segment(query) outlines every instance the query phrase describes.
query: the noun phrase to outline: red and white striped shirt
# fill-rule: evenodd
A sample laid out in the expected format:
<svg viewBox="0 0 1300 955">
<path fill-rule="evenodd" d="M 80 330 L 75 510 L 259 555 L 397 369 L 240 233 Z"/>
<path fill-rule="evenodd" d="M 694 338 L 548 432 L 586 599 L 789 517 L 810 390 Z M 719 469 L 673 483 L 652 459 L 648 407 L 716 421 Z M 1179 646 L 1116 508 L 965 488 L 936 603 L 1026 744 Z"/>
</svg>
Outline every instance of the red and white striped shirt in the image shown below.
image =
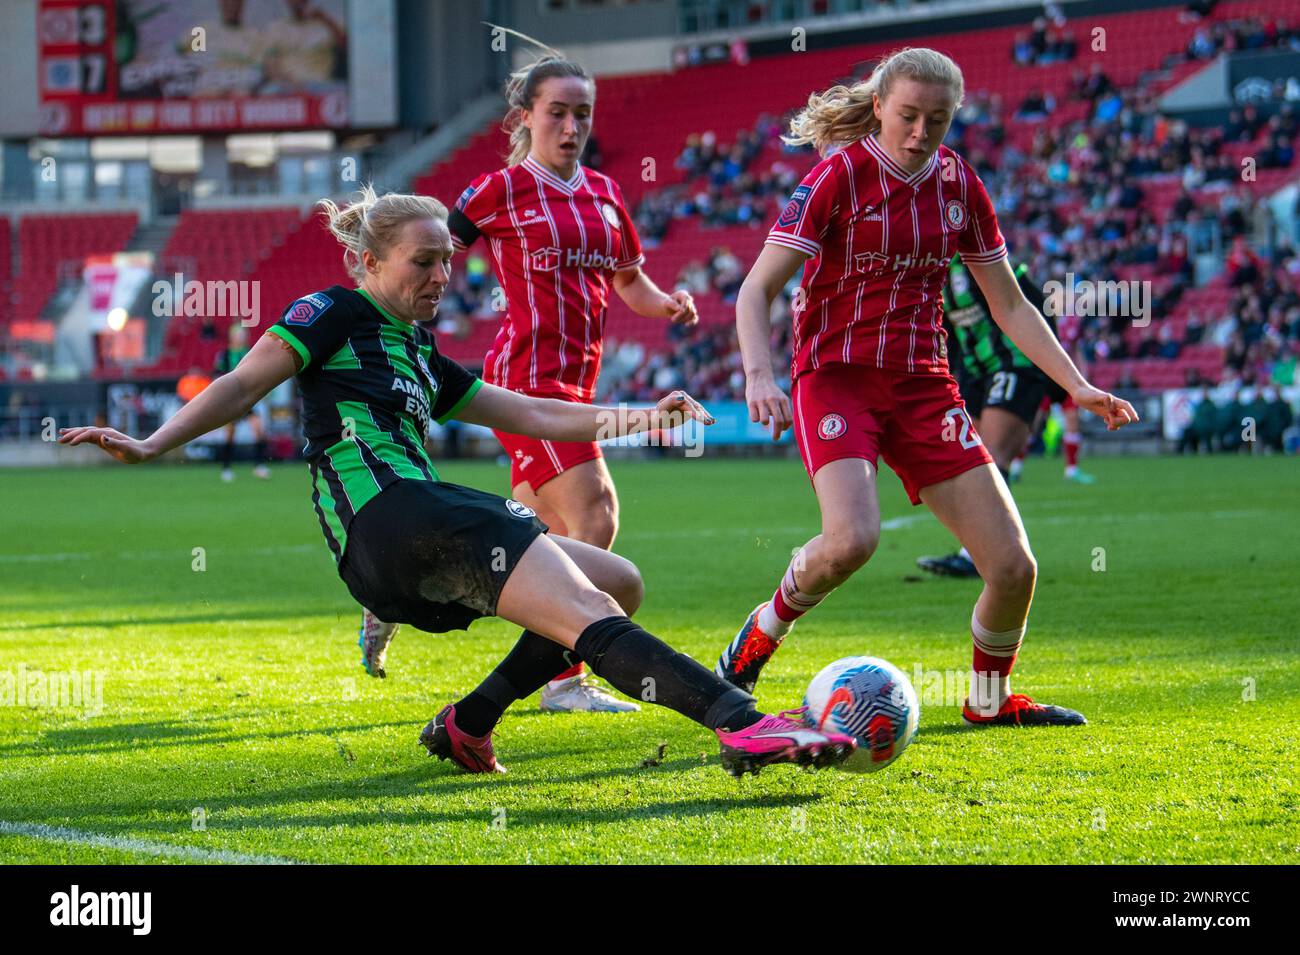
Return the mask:
<svg viewBox="0 0 1300 955">
<path fill-rule="evenodd" d="M 498 334 L 485 359 L 483 379 L 499 386 L 532 394 L 567 396 L 587 403 L 593 400 L 603 344 L 603 332 L 613 273 L 638 267 L 644 262 L 640 241 L 617 184 L 606 175 L 579 167 L 568 182 L 529 156 L 521 164 L 478 177 L 461 195 L 448 221 L 455 249 L 463 251 L 482 234 L 490 250 L 495 276 L 505 292 L 507 309 Z"/>
<path fill-rule="evenodd" d="M 948 373 L 946 341 L 942 320 L 942 292 L 951 258 L 959 252 L 966 263 L 990 264 L 1008 254 L 989 195 L 973 169 L 951 149 L 941 146 L 921 170 L 909 174 L 891 158 L 871 135 L 824 159 L 803 179 L 765 240 L 812 256 L 805 264 L 794 316 L 793 377 L 833 361 L 912 373 Z"/>
</svg>

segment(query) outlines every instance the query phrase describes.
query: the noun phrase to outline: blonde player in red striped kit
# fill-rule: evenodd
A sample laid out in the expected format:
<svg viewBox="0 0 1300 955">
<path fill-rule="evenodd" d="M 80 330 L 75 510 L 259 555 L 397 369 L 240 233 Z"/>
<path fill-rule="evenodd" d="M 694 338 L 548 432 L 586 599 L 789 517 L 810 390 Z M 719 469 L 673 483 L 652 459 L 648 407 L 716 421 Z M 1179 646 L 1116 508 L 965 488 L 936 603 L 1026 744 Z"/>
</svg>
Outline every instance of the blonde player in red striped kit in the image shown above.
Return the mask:
<svg viewBox="0 0 1300 955">
<path fill-rule="evenodd" d="M 970 618 L 973 652 L 971 691 L 962 712 L 968 724 L 1084 724 L 1082 714 L 1010 692 L 1010 674 L 1022 642 L 1036 579 L 1036 564 L 1014 502 L 968 416 L 947 362 L 940 300 L 949 262 L 959 252 L 987 300 L 995 322 L 1032 361 L 1069 393 L 1080 407 L 1102 416 L 1112 430 L 1138 419 L 1132 405 L 1089 385 L 1060 346 L 1041 314 L 1024 296 L 1011 270 L 992 203 L 974 169 L 942 142 L 965 88 L 958 65 L 938 51 L 912 48 L 887 56 L 864 82 L 814 95 L 791 125 L 790 143 L 812 143 L 826 157 L 806 176 L 781 213 L 737 298 L 737 317 L 751 418 L 771 426 L 774 438 L 791 425 L 821 508 L 823 530 L 798 552 L 771 599 L 757 607 L 718 661 L 716 672 L 749 691 L 793 624 L 868 561 L 881 534 L 875 463 L 880 455 L 898 473 L 913 504 L 925 503 L 970 552 L 985 585 Z M 796 302 L 792 401 L 776 386 L 769 349 L 770 303 L 801 266 L 804 274 Z"/>
</svg>

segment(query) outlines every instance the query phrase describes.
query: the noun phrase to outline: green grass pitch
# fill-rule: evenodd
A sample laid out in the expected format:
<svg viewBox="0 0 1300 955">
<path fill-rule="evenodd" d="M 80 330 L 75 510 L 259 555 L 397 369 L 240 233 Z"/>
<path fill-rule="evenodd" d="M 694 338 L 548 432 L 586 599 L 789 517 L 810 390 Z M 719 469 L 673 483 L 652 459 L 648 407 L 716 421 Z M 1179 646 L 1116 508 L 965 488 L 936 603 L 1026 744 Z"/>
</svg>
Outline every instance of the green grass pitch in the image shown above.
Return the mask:
<svg viewBox="0 0 1300 955">
<path fill-rule="evenodd" d="M 1096 486 L 1065 485 L 1057 461 L 1031 460 L 1016 491 L 1040 566 L 1040 585 L 1014 687 L 1085 712 L 1087 728 L 963 730 L 956 705 L 924 704 L 918 739 L 894 766 L 867 776 L 774 767 L 739 782 L 721 772 L 713 735 L 660 707 L 627 716 L 540 714 L 534 699 L 515 705 L 497 732 L 505 778 L 473 777 L 425 756 L 415 736 L 439 707 L 473 687 L 514 641 L 516 631 L 498 620 L 439 637 L 404 629 L 391 648 L 386 682 L 364 676 L 355 645 L 358 614 L 336 574 L 310 509 L 305 469 L 287 465 L 260 483 L 244 467 L 230 486 L 205 466 L 5 472 L 0 550 L 0 681 L 25 673 L 102 673 L 103 709 L 0 704 L 0 861 L 31 863 L 280 859 L 309 862 L 961 862 L 1300 862 L 1300 628 L 1297 606 L 1300 488 L 1294 458 L 1090 459 Z M 752 606 L 771 592 L 792 550 L 816 530 L 816 504 L 798 461 L 705 459 L 612 462 L 623 506 L 618 550 L 642 567 L 648 595 L 638 619 L 650 630 L 710 666 Z M 945 531 L 886 474 L 880 480 L 886 531 L 873 562 L 798 627 L 758 687 L 767 709 L 798 706 L 804 685 L 821 666 L 844 655 L 878 654 L 908 671 L 963 672 L 970 664 L 969 614 L 978 583 L 915 578 L 914 557 L 950 548 Z M 444 463 L 443 478 L 502 492 L 507 471 L 489 463 Z M 660 765 L 641 765 L 667 743 Z"/>
</svg>

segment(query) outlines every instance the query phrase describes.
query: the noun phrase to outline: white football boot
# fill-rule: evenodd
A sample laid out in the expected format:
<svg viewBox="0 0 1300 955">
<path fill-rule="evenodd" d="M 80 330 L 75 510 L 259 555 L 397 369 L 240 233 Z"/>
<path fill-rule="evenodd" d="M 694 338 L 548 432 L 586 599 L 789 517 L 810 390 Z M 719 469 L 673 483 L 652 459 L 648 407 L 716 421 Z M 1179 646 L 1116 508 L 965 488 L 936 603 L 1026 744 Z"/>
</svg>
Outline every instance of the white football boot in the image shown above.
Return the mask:
<svg viewBox="0 0 1300 955">
<path fill-rule="evenodd" d="M 371 677 L 386 678 L 385 663 L 386 652 L 400 625 L 382 621 L 368 610 L 363 608 L 362 622 L 359 631 L 358 645 L 362 651 L 362 666 Z"/>
<path fill-rule="evenodd" d="M 590 681 L 586 672 L 561 681 L 549 683 L 542 691 L 539 705 L 541 710 L 548 712 L 573 712 L 578 711 L 618 713 L 640 711 L 639 705 L 633 702 L 618 699 L 594 682 Z"/>
</svg>

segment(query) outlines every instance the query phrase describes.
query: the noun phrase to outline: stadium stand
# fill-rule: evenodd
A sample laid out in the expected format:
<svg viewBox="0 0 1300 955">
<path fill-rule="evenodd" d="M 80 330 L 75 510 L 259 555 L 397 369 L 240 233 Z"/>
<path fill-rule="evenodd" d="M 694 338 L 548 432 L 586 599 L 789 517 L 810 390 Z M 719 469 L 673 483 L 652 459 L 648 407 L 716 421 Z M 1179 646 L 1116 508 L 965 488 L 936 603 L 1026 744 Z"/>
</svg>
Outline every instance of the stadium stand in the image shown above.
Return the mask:
<svg viewBox="0 0 1300 955">
<path fill-rule="evenodd" d="M 133 213 L 95 215 L 28 215 L 20 219 L 18 238 L 19 259 L 12 283 L 12 314 L 15 322 L 36 322 L 62 278 L 80 277 L 80 268 L 87 255 L 113 253 L 124 249 L 137 223 L 137 216 Z"/>
<path fill-rule="evenodd" d="M 1137 200 L 1117 214 L 1112 201 L 1126 186 L 1117 181 L 1112 192 L 1081 187 L 1077 178 L 1053 184 L 1046 198 L 1034 193 L 1058 161 L 1082 169 L 1071 143 L 1080 134 L 1105 155 L 1118 124 L 1096 114 L 1103 109 L 1136 113 L 1140 141 L 1157 155 L 1181 131 L 1155 119 L 1154 97 L 1204 66 L 1208 50 L 1248 43 L 1294 6 L 1280 0 L 1220 3 L 1209 20 L 1197 23 L 1168 8 L 1091 18 L 1073 60 L 1020 66 L 1011 55 L 1022 25 L 928 38 L 927 43 L 953 56 L 965 70 L 977 118 L 955 133 L 957 147 L 1017 206 L 1002 217 L 1014 250 L 1045 272 L 1049 263 L 1075 265 L 1076 274 L 1153 282 L 1161 335 L 1182 339 L 1190 313 L 1218 316 L 1230 299 L 1224 276 L 1196 289 L 1170 273 L 1168 231 L 1186 232 L 1197 215 L 1228 219 L 1224 205 L 1252 205 L 1296 175 L 1294 157 L 1284 168 L 1260 169 L 1256 179 L 1227 190 L 1208 176 L 1198 183 L 1177 161 L 1170 170 L 1143 171 L 1131 152 L 1108 154 L 1132 164 Z M 660 241 L 649 236 L 648 271 L 663 285 L 705 268 L 715 277 L 718 258 L 751 262 L 761 247 L 765 227 L 784 192 L 759 195 L 746 223 L 715 225 L 679 212 L 697 196 L 725 196 L 715 177 L 677 162 L 684 143 L 708 133 L 723 156 L 738 139 L 752 136 L 758 148 L 742 172 L 761 181 L 801 176 L 817 159 L 811 152 L 782 149 L 775 114 L 797 108 L 812 89 L 862 76 L 875 58 L 897 44 L 877 43 L 661 73 L 600 78 L 596 132 L 604 170 L 620 183 L 631 206 L 662 201 L 675 209 Z M 162 257 L 197 274 L 245 275 L 263 282 L 264 325 L 274 321 L 281 306 L 302 290 L 346 281 L 336 245 L 313 215 L 291 210 L 186 212 Z M 1223 370 L 1223 347 L 1207 341 L 1180 346 L 1176 357 L 1109 358 L 1107 348 L 1090 348 L 1097 384 L 1132 383 L 1147 389 L 1181 385 L 1191 371 L 1215 381 Z M 507 138 L 493 123 L 412 184 L 450 204 L 477 175 L 500 166 Z M 211 361 L 224 330 L 180 318 L 168 327 L 162 355 L 151 371 L 175 373 Z M 610 308 L 607 335 L 673 361 L 674 343 L 663 323 L 635 315 L 616 299 Z M 480 360 L 495 333 L 495 322 L 447 316 L 443 329 L 447 354 L 472 364 Z M 1242 157 L 1261 154 L 1273 132 L 1267 127 L 1240 141 L 1222 143 L 1193 129 L 1188 144 L 1234 170 Z M 697 295 L 706 335 L 733 320 L 726 291 L 707 286 Z M 1028 91 L 1055 104 L 1053 110 L 1028 122 L 1012 119 Z M 1151 332 L 1131 325 L 1119 333 L 1125 348 L 1136 352 Z M 1079 253 L 1062 256 L 1051 245 L 1070 224 Z M 1115 95 L 1080 94 L 1099 71 Z M 483 300 L 461 286 L 470 312 Z M 1097 28 L 1104 30 L 1105 50 L 1091 49 Z M 1022 213 L 1046 205 L 1038 220 Z"/>
<path fill-rule="evenodd" d="M 252 280 L 260 264 L 283 247 L 289 235 L 303 226 L 300 210 L 293 208 L 273 208 L 269 209 L 187 210 L 182 214 L 159 259 L 159 272 L 169 278 L 179 272 L 188 280 Z M 192 368 L 209 370 L 225 341 L 229 317 L 207 319 L 179 314 L 168 323 L 164 335 L 162 351 L 157 361 L 141 369 L 142 374 L 160 375 L 183 374 Z M 260 294 L 263 308 L 276 314 L 263 318 L 263 324 L 270 324 L 279 316 L 280 302 L 293 298 L 299 291 L 285 290 L 282 283 L 277 293 L 264 285 Z M 310 255 L 299 258 L 301 268 L 320 260 Z"/>
</svg>

